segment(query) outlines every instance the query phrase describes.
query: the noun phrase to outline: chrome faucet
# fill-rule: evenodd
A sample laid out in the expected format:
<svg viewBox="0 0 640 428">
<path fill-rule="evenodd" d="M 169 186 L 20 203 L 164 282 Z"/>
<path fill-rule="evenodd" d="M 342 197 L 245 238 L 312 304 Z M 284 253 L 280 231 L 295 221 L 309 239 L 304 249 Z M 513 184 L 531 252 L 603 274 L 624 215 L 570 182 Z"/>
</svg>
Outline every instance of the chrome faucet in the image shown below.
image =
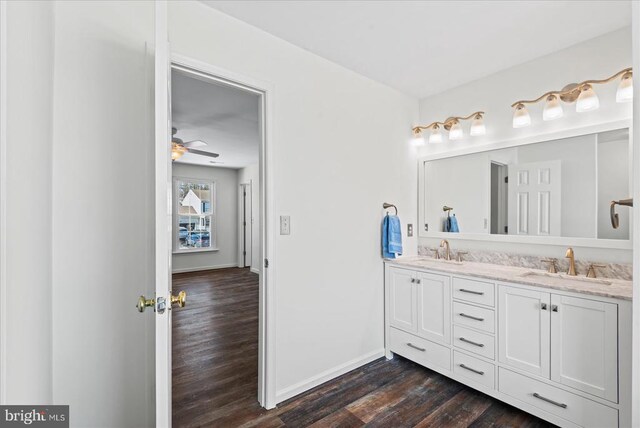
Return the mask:
<svg viewBox="0 0 640 428">
<path fill-rule="evenodd" d="M 441 249 L 443 246 L 445 249 L 444 259 L 447 260 L 451 260 L 450 247 L 449 242 L 445 239 L 441 241 L 440 245 Z"/>
<path fill-rule="evenodd" d="M 574 252 L 572 247 L 569 247 L 566 252 L 565 258 L 569 258 L 569 268 L 567 272 L 568 275 L 573 276 L 577 276 L 576 270 L 575 267 L 575 263 Z"/>
</svg>

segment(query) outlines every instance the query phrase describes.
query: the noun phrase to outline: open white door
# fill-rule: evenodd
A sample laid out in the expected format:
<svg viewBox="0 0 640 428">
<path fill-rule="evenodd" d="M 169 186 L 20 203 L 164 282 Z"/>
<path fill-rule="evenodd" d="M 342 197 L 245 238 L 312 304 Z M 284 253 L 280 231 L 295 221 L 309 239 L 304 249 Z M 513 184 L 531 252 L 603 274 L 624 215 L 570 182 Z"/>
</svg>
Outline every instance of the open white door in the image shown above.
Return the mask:
<svg viewBox="0 0 640 428">
<path fill-rule="evenodd" d="M 530 163 L 509 165 L 508 196 L 508 203 L 509 207 L 508 214 L 508 234 L 560 236 L 561 232 L 561 161 L 556 161 Z"/>
<path fill-rule="evenodd" d="M 171 329 L 171 217 L 171 162 L 170 143 L 171 139 L 170 82 L 170 55 L 168 39 L 167 1 L 157 1 L 155 23 L 155 218 L 156 222 L 155 227 L 155 314 L 156 324 L 155 347 L 156 427 L 171 427 Z"/>
</svg>

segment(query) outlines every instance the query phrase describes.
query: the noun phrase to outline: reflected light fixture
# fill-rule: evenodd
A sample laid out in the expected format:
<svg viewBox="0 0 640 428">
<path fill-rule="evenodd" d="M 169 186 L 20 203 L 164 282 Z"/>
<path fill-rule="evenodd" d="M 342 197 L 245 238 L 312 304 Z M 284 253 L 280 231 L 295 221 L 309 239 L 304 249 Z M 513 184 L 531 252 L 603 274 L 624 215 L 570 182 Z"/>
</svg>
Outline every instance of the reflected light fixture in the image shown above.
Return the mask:
<svg viewBox="0 0 640 428">
<path fill-rule="evenodd" d="M 518 128 L 527 126 L 531 124 L 531 119 L 526 109 L 525 104 L 534 104 L 546 99 L 545 106 L 543 110 L 543 120 L 546 121 L 556 119 L 563 116 L 563 110 L 560 101 L 567 103 L 571 103 L 576 102 L 576 112 L 581 113 L 595 110 L 599 108 L 599 99 L 592 85 L 605 84 L 619 78 L 621 79 L 616 95 L 616 101 L 620 103 L 631 101 L 633 97 L 632 68 L 630 67 L 624 69 L 605 79 L 597 80 L 587 80 L 577 84 L 570 84 L 558 91 L 550 91 L 533 100 L 521 100 L 512 104 L 512 108 L 514 108 L 513 127 Z"/>
<path fill-rule="evenodd" d="M 633 72 L 629 71 L 622 75 L 621 81 L 618 87 L 616 95 L 616 101 L 619 103 L 627 102 L 631 102 L 633 98 L 633 86 L 632 73 Z"/>
<path fill-rule="evenodd" d="M 531 118 L 525 105 L 521 103 L 515 106 L 513 118 L 513 128 L 520 128 L 528 126 L 531 124 Z"/>
<path fill-rule="evenodd" d="M 421 135 L 423 130 L 430 130 L 429 141 L 430 144 L 442 142 L 442 134 L 440 130 L 441 125 L 449 134 L 449 140 L 453 141 L 463 138 L 464 132 L 460 122 L 473 119 L 471 124 L 470 135 L 473 136 L 484 135 L 486 132 L 486 128 L 484 124 L 484 112 L 479 111 L 465 117 L 449 117 L 442 122 L 436 121 L 428 125 L 420 125 L 413 128 L 414 139 L 411 141 L 415 141 L 416 135 Z"/>
<path fill-rule="evenodd" d="M 557 119 L 563 116 L 563 110 L 558 96 L 554 94 L 548 96 L 545 106 L 543 110 L 543 120 L 546 121 Z"/>
</svg>

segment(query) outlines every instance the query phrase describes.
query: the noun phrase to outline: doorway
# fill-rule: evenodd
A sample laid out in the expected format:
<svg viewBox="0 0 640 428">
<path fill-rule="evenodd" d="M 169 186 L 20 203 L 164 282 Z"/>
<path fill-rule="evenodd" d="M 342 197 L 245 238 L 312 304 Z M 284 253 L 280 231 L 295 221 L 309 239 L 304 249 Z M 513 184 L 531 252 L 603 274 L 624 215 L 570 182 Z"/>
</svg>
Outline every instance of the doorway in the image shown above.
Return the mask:
<svg viewBox="0 0 640 428">
<path fill-rule="evenodd" d="M 177 426 L 210 424 L 219 419 L 217 411 L 235 403 L 269 407 L 265 378 L 265 333 L 266 301 L 264 270 L 261 263 L 266 242 L 264 205 L 266 184 L 265 145 L 265 93 L 186 65 L 183 59 L 171 65 L 172 186 L 173 224 L 172 251 L 172 289 L 187 291 L 187 306 L 172 314 L 172 421 Z"/>
<path fill-rule="evenodd" d="M 490 193 L 491 197 L 490 216 L 490 234 L 508 234 L 508 166 L 497 162 L 491 162 L 491 186 Z"/>
</svg>

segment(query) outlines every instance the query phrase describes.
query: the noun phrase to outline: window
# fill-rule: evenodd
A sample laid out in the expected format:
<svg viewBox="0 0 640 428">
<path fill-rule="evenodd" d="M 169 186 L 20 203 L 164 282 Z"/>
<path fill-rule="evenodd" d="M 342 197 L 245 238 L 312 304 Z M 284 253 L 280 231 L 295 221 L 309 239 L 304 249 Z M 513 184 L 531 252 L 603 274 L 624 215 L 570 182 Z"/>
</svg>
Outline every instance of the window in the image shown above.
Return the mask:
<svg viewBox="0 0 640 428">
<path fill-rule="evenodd" d="M 216 242 L 214 206 L 215 196 L 215 182 L 186 178 L 174 178 L 174 252 L 182 252 L 216 250 Z"/>
</svg>

